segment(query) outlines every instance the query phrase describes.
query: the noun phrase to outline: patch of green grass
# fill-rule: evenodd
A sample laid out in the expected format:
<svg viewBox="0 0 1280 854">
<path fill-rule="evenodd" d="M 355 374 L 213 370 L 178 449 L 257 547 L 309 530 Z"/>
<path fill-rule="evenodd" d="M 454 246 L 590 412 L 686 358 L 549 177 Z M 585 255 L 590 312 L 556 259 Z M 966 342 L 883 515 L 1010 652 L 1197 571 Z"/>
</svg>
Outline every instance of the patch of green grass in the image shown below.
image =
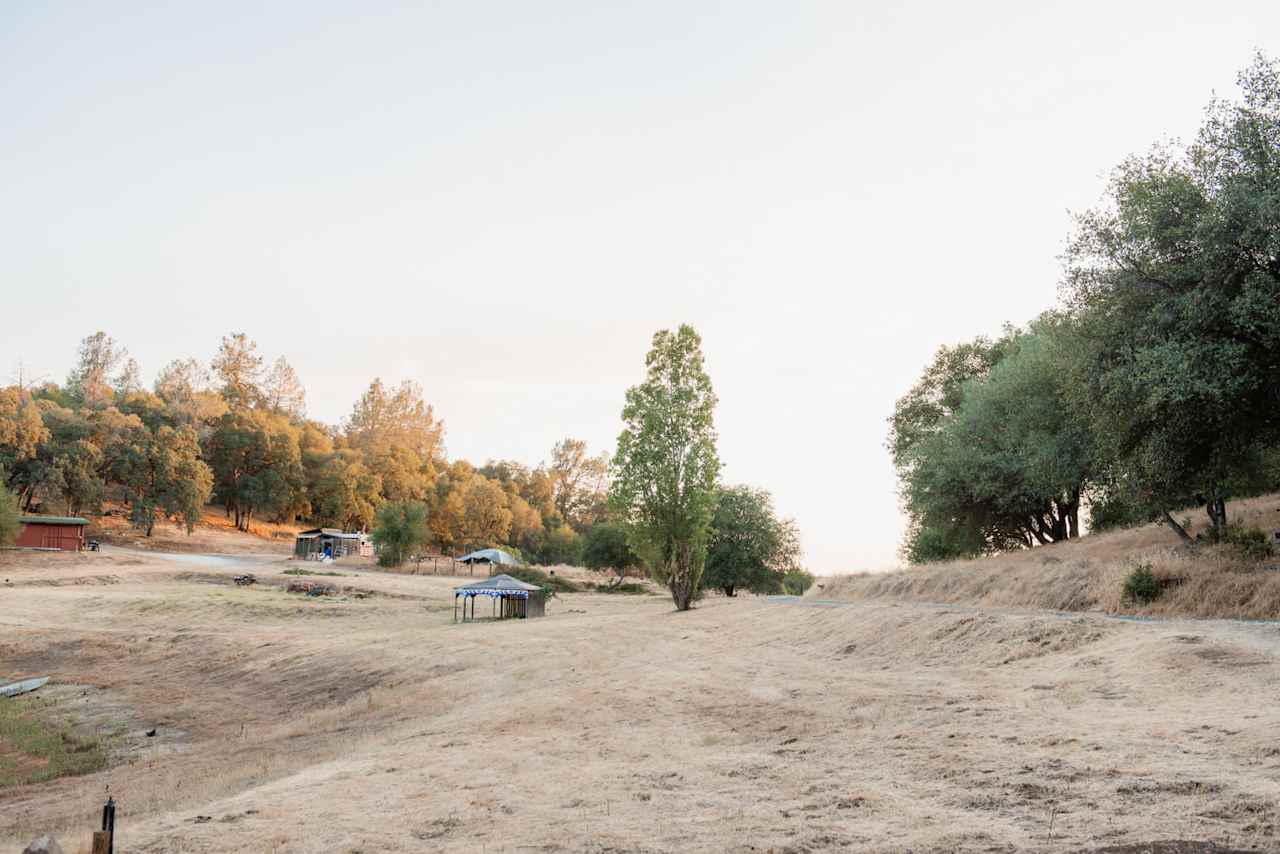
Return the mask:
<svg viewBox="0 0 1280 854">
<path fill-rule="evenodd" d="M 57 778 L 91 773 L 105 767 L 106 756 L 102 743 L 97 739 L 79 737 L 52 717 L 38 698 L 0 698 L 0 788 L 43 782 Z"/>
<path fill-rule="evenodd" d="M 310 571 L 302 569 L 288 569 L 282 573 L 286 575 L 301 576 L 323 576 L 348 577 L 345 573 L 325 571 Z"/>
</svg>

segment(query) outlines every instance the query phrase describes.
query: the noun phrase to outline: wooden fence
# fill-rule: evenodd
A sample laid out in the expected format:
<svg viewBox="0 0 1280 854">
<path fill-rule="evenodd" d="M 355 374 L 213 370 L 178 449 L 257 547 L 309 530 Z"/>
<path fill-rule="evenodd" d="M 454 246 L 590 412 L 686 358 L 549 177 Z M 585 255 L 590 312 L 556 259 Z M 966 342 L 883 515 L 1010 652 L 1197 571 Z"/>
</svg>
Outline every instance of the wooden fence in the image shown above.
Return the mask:
<svg viewBox="0 0 1280 854">
<path fill-rule="evenodd" d="M 494 574 L 494 565 L 485 563 L 477 564 L 469 564 L 461 562 L 450 556 L 436 555 L 420 555 L 413 557 L 402 566 L 401 572 L 417 575 L 422 574 L 452 576 L 486 577 Z"/>
</svg>

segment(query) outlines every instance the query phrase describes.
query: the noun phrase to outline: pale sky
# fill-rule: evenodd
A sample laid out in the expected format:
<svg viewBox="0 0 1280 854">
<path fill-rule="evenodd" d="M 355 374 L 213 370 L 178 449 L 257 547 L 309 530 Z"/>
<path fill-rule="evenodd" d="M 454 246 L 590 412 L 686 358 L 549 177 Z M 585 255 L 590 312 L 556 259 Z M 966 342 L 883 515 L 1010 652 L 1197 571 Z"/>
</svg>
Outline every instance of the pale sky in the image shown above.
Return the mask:
<svg viewBox="0 0 1280 854">
<path fill-rule="evenodd" d="M 101 328 L 131 350 L 148 381 L 173 357 L 210 359 L 223 333 L 245 330 L 269 359 L 285 354 L 307 384 L 309 415 L 336 424 L 373 377 L 417 380 L 446 424 L 450 458 L 540 460 L 565 435 L 613 450 L 625 388 L 640 379 L 653 331 L 688 321 L 700 331 L 720 405 L 717 416 L 725 481 L 769 488 L 782 512 L 798 519 L 810 568 L 825 573 L 894 566 L 902 527 L 885 440 L 886 418 L 937 347 L 1026 320 L 1054 304 L 1069 213 L 1097 202 L 1109 168 L 1164 136 L 1190 137 L 1212 92 L 1228 94 L 1255 47 L 1280 54 L 1280 2 L 1010 3 L 335 3 L 168 4 L 8 2 L 0 6 L 0 368 L 66 377 L 79 339 Z"/>
</svg>

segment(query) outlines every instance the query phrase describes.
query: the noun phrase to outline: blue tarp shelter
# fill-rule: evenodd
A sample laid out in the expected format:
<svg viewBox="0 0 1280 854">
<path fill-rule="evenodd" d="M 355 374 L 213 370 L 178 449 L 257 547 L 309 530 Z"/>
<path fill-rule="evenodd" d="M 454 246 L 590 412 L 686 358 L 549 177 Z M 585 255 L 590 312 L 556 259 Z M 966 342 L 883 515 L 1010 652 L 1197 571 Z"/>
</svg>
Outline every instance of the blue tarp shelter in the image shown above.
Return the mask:
<svg viewBox="0 0 1280 854">
<path fill-rule="evenodd" d="M 502 550 L 494 548 L 488 548 L 475 551 L 458 558 L 459 562 L 470 564 L 475 563 L 488 563 L 493 565 L 514 566 L 522 565 L 514 556 Z"/>
</svg>

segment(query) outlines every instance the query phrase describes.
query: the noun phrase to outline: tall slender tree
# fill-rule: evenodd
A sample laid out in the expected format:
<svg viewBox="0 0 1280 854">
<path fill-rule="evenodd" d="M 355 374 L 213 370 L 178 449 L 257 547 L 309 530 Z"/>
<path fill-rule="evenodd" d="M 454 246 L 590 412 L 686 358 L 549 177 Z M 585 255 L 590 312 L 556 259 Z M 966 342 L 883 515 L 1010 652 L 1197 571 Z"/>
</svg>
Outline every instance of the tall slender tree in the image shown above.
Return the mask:
<svg viewBox="0 0 1280 854">
<path fill-rule="evenodd" d="M 656 333 L 646 360 L 646 381 L 628 390 L 622 416 L 625 426 L 618 440 L 610 504 L 615 516 L 627 525 L 629 541 L 657 580 L 667 585 L 678 610 L 688 610 L 698 590 L 706 556 L 708 535 L 714 509 L 720 464 L 717 452 L 714 411 L 717 400 L 705 369 L 700 337 L 690 325 L 682 325 L 674 332 L 665 329 Z"/>
</svg>

